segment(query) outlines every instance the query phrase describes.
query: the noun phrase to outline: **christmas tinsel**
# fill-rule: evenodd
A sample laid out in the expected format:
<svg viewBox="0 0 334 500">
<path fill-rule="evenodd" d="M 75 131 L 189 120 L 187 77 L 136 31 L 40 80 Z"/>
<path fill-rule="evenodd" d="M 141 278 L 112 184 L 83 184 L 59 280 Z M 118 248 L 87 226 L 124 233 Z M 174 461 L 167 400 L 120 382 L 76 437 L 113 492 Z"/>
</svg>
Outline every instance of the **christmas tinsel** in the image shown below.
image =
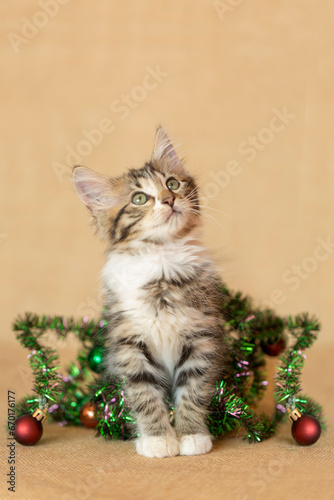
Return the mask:
<svg viewBox="0 0 334 500">
<path fill-rule="evenodd" d="M 293 317 L 281 318 L 271 310 L 254 308 L 250 299 L 239 292 L 235 293 L 224 287 L 222 291 L 222 311 L 226 320 L 224 327 L 229 354 L 224 379 L 217 382 L 209 407 L 207 423 L 211 435 L 219 437 L 233 430 L 243 430 L 248 442 L 260 442 L 275 433 L 280 422 L 285 418 L 287 410 L 296 408 L 318 419 L 323 429 L 325 426 L 321 406 L 301 392 L 300 377 L 306 356 L 304 351 L 310 347 L 315 340 L 320 327 L 316 319 L 304 314 Z M 101 348 L 102 352 L 107 349 L 107 337 L 108 321 L 103 317 L 98 320 L 43 316 L 27 313 L 15 321 L 13 327 L 21 344 L 29 350 L 28 359 L 34 375 L 33 393 L 20 401 L 16 409 L 17 416 L 32 412 L 38 407 L 48 412 L 49 419 L 57 422 L 61 425 L 80 425 L 80 410 L 85 403 L 93 402 L 97 421 L 96 435 L 108 438 L 130 438 L 136 435 L 135 421 L 123 391 L 122 380 L 106 375 L 102 364 L 98 374 L 92 371 L 89 360 L 92 349 Z M 290 340 L 291 345 L 280 355 L 274 396 L 275 402 L 272 415 L 258 414 L 255 409 L 257 402 L 261 399 L 268 384 L 265 373 L 266 357 L 262 347 L 275 344 L 283 339 Z M 43 336 L 51 330 L 61 341 L 71 332 L 79 339 L 82 345 L 75 362 L 70 363 L 64 376 L 60 372 L 57 350 L 43 346 Z M 166 400 L 172 423 L 173 419 L 173 402 Z"/>
</svg>

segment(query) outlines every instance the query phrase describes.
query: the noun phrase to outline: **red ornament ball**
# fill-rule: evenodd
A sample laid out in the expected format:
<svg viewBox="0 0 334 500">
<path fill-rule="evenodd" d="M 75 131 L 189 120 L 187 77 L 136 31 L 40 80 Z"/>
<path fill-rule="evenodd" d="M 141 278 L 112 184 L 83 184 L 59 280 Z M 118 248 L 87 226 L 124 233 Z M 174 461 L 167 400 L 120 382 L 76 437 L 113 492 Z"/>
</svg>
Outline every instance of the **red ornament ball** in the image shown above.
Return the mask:
<svg viewBox="0 0 334 500">
<path fill-rule="evenodd" d="M 286 346 L 286 342 L 284 338 L 282 338 L 273 344 L 267 343 L 269 344 L 261 344 L 262 349 L 264 353 L 270 356 L 277 356 L 283 352 L 285 350 Z"/>
<path fill-rule="evenodd" d="M 83 406 L 80 411 L 79 417 L 82 424 L 86 427 L 95 429 L 98 424 L 98 420 L 96 420 L 95 415 L 95 411 L 96 411 L 94 403 L 88 402 L 83 405 Z"/>
<path fill-rule="evenodd" d="M 42 423 L 35 418 L 30 415 L 22 415 L 16 419 L 15 424 L 14 436 L 17 442 L 23 445 L 33 445 L 37 443 L 40 439 L 43 433 L 43 428 Z"/>
<path fill-rule="evenodd" d="M 310 415 L 303 415 L 299 418 L 293 422 L 291 431 L 294 439 L 299 445 L 304 446 L 308 446 L 314 444 L 319 438 L 321 434 L 321 427 L 319 421 L 314 417 Z"/>
</svg>

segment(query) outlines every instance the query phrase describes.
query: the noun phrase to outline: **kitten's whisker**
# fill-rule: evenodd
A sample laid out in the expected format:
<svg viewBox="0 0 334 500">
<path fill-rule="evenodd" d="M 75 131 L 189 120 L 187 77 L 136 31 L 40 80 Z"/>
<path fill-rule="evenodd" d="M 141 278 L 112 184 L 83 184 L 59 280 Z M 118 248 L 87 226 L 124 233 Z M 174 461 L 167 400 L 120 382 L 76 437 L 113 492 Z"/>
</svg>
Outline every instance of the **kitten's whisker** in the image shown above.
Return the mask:
<svg viewBox="0 0 334 500">
<path fill-rule="evenodd" d="M 208 214 L 202 211 L 202 212 L 199 211 L 195 209 L 191 208 L 187 209 L 192 212 L 194 215 L 198 216 L 202 215 L 208 218 L 209 219 L 213 220 L 225 233 L 226 231 L 226 230 L 217 220 L 217 219 L 210 214 Z"/>
<path fill-rule="evenodd" d="M 194 188 L 191 192 L 186 195 L 185 198 L 189 198 L 193 196 L 195 196 L 199 197 L 198 191 L 197 188 Z"/>
<path fill-rule="evenodd" d="M 192 191 L 185 196 L 185 198 L 186 198 L 190 197 L 189 198 L 193 195 L 196 195 L 198 198 L 198 191 L 196 186 Z"/>
<path fill-rule="evenodd" d="M 185 197 L 184 199 L 191 202 L 196 202 L 196 203 L 198 202 L 198 198 L 197 197 L 191 198 Z"/>
<path fill-rule="evenodd" d="M 217 209 L 213 207 L 207 206 L 206 205 L 198 204 L 199 207 L 213 210 L 217 212 L 227 216 L 231 218 L 232 218 L 231 214 L 228 213 L 221 210 Z"/>
<path fill-rule="evenodd" d="M 194 189 L 185 196 L 185 198 L 191 198 L 192 196 L 196 196 L 198 198 L 199 196 L 198 189 L 196 186 Z"/>
<path fill-rule="evenodd" d="M 228 213 L 210 206 L 204 205 L 200 203 L 198 203 L 198 199 L 196 198 L 191 198 L 187 196 L 185 199 L 190 202 L 196 201 L 196 205 L 201 208 L 204 208 L 212 210 L 227 216 L 232 218 L 232 216 Z"/>
<path fill-rule="evenodd" d="M 196 203 L 194 204 L 198 205 L 198 200 L 199 202 L 198 198 L 183 198 L 190 203 Z"/>
</svg>

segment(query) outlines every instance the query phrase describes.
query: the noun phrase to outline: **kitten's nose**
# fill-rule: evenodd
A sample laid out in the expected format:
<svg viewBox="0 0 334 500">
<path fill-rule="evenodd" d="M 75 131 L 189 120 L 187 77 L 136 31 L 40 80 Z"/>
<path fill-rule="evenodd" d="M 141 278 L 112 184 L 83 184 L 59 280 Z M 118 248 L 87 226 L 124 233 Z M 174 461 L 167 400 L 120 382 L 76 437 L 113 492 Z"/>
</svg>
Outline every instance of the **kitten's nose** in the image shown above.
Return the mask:
<svg viewBox="0 0 334 500">
<path fill-rule="evenodd" d="M 173 207 L 175 198 L 173 195 L 171 197 L 170 195 L 162 199 L 161 203 L 163 204 L 167 204 L 171 207 Z"/>
</svg>

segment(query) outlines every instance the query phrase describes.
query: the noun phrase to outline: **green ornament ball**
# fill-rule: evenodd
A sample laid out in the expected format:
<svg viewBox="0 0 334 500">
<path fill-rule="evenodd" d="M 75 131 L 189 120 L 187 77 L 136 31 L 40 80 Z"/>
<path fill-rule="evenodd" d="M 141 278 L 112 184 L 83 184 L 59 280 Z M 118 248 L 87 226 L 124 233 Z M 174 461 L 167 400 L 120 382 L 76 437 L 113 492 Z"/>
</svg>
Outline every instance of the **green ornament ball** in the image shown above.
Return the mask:
<svg viewBox="0 0 334 500">
<path fill-rule="evenodd" d="M 91 370 L 97 373 L 101 373 L 103 369 L 103 359 L 105 351 L 106 350 L 100 347 L 93 347 L 90 351 L 88 355 L 88 363 Z"/>
</svg>

